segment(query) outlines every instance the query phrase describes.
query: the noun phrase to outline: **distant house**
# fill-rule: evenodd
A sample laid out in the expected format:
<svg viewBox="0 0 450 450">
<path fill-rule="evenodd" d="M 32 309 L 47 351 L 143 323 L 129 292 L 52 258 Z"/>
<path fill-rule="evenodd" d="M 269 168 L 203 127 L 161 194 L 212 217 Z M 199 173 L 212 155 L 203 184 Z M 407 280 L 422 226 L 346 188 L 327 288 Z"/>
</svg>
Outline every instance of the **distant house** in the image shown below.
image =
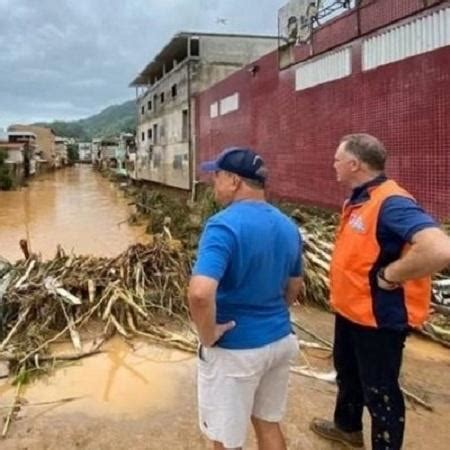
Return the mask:
<svg viewBox="0 0 450 450">
<path fill-rule="evenodd" d="M 191 189 L 194 177 L 196 114 L 194 96 L 233 73 L 247 64 L 276 49 L 278 41 L 275 36 L 243 35 L 183 32 L 174 36 L 170 42 L 164 47 L 132 82 L 131 86 L 136 87 L 138 123 L 137 128 L 137 149 L 134 178 L 148 180 L 183 189 Z M 239 108 L 239 93 L 222 100 L 223 112 Z"/>
<path fill-rule="evenodd" d="M 92 158 L 93 162 L 97 168 L 112 168 L 116 169 L 118 166 L 118 161 L 117 156 L 119 149 L 119 138 L 97 138 L 92 141 Z"/>
<path fill-rule="evenodd" d="M 23 175 L 25 178 L 35 174 L 39 168 L 39 157 L 37 153 L 36 134 L 28 131 L 11 131 L 8 128 L 8 142 L 11 146 L 15 144 L 14 153 L 17 152 L 19 147 L 23 148 Z M 12 158 L 13 161 L 18 161 L 21 157 L 17 154 L 13 154 L 9 155 L 9 149 L 8 151 L 8 158 Z"/>
<path fill-rule="evenodd" d="M 91 163 L 92 161 L 92 144 L 89 142 L 80 142 L 78 145 L 79 161 L 88 163 L 87 162 Z"/>
<path fill-rule="evenodd" d="M 136 147 L 135 136 L 130 133 L 121 133 L 119 137 L 119 144 L 116 155 L 117 161 L 118 161 L 117 172 L 122 175 L 128 175 L 130 155 L 134 155 L 136 151 Z"/>
<path fill-rule="evenodd" d="M 67 165 L 68 163 L 68 154 L 67 147 L 68 143 L 66 138 L 59 137 L 55 137 L 55 152 L 54 167 L 57 168 L 63 167 Z"/>
<path fill-rule="evenodd" d="M 22 183 L 25 177 L 24 166 L 26 147 L 26 143 L 11 143 L 4 139 L 0 139 L 0 151 L 4 151 L 6 154 L 6 159 L 4 162 L 8 169 L 8 171 L 13 180 L 14 184 L 18 184 Z"/>
<path fill-rule="evenodd" d="M 33 133 L 36 138 L 36 148 L 35 152 L 37 161 L 39 162 L 41 166 L 46 166 L 51 169 L 60 166 L 59 158 L 57 152 L 55 140 L 56 136 L 54 131 L 49 128 L 27 125 L 13 125 L 8 128 L 8 132 L 24 132 Z"/>
</svg>

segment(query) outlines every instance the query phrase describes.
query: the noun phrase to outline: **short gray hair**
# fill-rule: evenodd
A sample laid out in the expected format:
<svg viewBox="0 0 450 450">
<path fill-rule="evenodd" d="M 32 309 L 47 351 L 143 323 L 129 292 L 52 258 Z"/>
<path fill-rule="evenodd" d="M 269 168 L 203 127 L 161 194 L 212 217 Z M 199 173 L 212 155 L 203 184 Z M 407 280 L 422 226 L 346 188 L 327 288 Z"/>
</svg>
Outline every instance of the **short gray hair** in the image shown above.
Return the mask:
<svg viewBox="0 0 450 450">
<path fill-rule="evenodd" d="M 383 171 L 385 167 L 385 163 L 387 158 L 387 153 L 383 143 L 370 134 L 361 133 L 357 134 L 351 134 L 344 136 L 339 143 L 344 144 L 344 150 L 352 154 L 359 160 L 367 164 L 372 169 L 378 171 Z"/>
</svg>

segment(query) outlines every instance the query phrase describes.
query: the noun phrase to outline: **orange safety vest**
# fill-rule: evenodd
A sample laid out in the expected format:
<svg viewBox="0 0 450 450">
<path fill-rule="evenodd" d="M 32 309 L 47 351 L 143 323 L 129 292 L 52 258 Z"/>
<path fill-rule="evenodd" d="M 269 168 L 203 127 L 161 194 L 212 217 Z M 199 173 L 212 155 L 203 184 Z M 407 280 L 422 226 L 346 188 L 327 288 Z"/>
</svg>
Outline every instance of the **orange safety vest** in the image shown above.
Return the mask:
<svg viewBox="0 0 450 450">
<path fill-rule="evenodd" d="M 413 327 L 417 327 L 423 324 L 428 314 L 431 297 L 431 277 L 409 280 L 403 283 L 401 287 L 393 291 L 387 291 L 379 288 L 376 281 L 377 263 L 381 250 L 376 234 L 380 210 L 385 200 L 392 196 L 401 196 L 411 198 L 413 197 L 390 179 L 373 188 L 369 189 L 369 200 L 361 204 L 349 205 L 344 204 L 341 220 L 337 233 L 334 251 L 332 257 L 330 273 L 330 291 L 332 308 L 338 313 L 351 321 L 365 326 L 376 327 L 383 326 L 376 314 L 376 310 L 383 307 L 383 296 L 388 299 L 386 303 L 386 314 L 394 313 L 404 318 L 404 327 L 408 324 Z M 409 251 L 406 243 L 401 254 Z"/>
</svg>

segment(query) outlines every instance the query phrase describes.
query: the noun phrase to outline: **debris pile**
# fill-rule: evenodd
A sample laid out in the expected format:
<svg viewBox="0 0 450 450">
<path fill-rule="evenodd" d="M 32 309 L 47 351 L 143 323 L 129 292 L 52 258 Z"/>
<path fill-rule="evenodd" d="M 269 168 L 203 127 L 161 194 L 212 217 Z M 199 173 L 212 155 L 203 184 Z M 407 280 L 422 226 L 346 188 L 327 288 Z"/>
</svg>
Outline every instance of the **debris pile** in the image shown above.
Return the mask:
<svg viewBox="0 0 450 450">
<path fill-rule="evenodd" d="M 70 336 L 75 350 L 71 355 L 60 356 L 56 359 L 77 359 L 99 351 L 102 342 L 116 332 L 126 337 L 133 335 L 145 336 L 154 341 L 187 351 L 194 351 L 196 338 L 190 324 L 185 292 L 191 267 L 191 257 L 188 253 L 181 251 L 177 241 L 161 236 L 150 245 L 136 244 L 115 258 L 68 255 L 60 248 L 55 258 L 44 262 L 32 256 L 13 265 L 3 262 L 0 268 L 0 359 L 9 362 L 11 373 L 18 373 L 22 368 L 38 367 L 56 358 L 49 354 L 50 344 L 63 337 Z M 101 324 L 102 332 L 86 351 L 87 343 L 83 343 L 83 328 L 94 322 Z"/>
</svg>

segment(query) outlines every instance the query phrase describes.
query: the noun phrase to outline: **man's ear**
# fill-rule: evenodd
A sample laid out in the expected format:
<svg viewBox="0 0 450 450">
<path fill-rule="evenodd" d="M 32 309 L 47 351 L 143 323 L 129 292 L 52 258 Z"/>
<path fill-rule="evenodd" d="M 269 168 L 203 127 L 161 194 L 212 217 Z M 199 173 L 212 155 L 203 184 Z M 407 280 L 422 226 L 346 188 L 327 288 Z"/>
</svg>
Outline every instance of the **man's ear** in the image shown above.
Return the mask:
<svg viewBox="0 0 450 450">
<path fill-rule="evenodd" d="M 353 172 L 355 172 L 361 168 L 361 161 L 355 158 L 352 158 L 350 161 L 351 167 Z"/>
<path fill-rule="evenodd" d="M 242 179 L 238 176 L 234 174 L 232 175 L 233 179 L 233 186 L 235 186 L 237 188 L 241 185 L 242 181 Z"/>
</svg>

